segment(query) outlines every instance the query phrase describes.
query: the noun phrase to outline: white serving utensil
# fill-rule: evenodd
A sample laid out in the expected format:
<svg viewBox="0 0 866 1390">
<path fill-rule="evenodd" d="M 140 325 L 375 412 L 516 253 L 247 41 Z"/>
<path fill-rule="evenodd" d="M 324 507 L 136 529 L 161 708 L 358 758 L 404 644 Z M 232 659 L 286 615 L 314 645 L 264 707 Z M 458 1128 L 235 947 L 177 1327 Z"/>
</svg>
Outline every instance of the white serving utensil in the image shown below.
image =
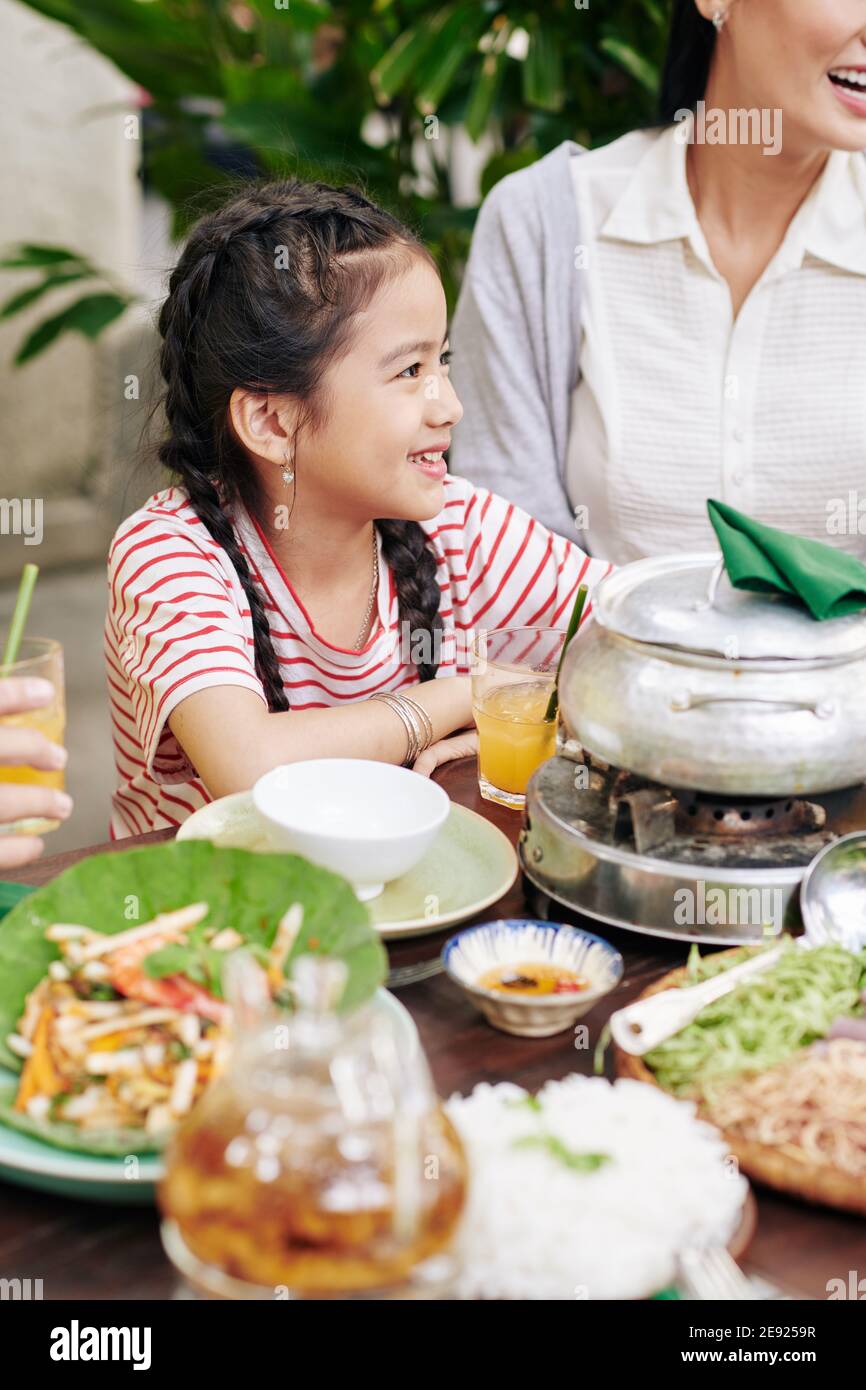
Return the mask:
<svg viewBox="0 0 866 1390">
<path fill-rule="evenodd" d="M 745 979 L 761 974 L 779 959 L 785 946 L 780 945 L 762 953 L 697 985 L 668 989 L 627 1006 L 612 1015 L 609 1022 L 613 1039 L 624 1052 L 637 1056 L 642 1056 L 680 1031 L 695 1018 L 704 1007 L 732 991 Z M 801 937 L 796 944 L 807 950 L 812 943 Z"/>
</svg>

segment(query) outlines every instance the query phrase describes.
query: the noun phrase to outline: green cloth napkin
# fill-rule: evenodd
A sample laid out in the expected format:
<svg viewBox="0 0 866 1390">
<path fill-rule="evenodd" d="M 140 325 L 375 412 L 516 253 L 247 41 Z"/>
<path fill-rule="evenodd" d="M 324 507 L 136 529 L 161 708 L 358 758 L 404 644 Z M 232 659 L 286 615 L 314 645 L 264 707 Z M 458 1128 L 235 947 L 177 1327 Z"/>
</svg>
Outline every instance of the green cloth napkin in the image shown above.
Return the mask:
<svg viewBox="0 0 866 1390">
<path fill-rule="evenodd" d="M 866 566 L 852 556 L 824 543 L 787 533 L 760 523 L 725 504 L 709 498 L 707 505 L 709 516 L 719 541 L 730 581 L 736 588 L 762 592 L 778 592 L 798 598 L 818 621 L 838 617 L 866 608 Z"/>
<path fill-rule="evenodd" d="M 0 920 L 20 901 L 35 890 L 33 886 L 4 881 L 0 881 Z"/>
</svg>

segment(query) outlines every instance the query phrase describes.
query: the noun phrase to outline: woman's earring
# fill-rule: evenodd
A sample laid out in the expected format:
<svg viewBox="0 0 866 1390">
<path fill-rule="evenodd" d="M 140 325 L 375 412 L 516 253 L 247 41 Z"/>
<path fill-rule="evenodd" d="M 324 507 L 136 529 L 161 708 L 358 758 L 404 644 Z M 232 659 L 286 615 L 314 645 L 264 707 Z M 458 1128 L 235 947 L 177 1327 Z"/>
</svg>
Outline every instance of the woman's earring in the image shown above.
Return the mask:
<svg viewBox="0 0 866 1390">
<path fill-rule="evenodd" d="M 727 17 L 727 12 L 722 9 L 718 9 L 713 13 L 712 22 L 717 32 L 723 28 Z"/>
<path fill-rule="evenodd" d="M 294 458 L 289 459 L 289 451 L 287 448 L 284 458 L 284 463 L 282 469 L 282 477 L 284 484 L 288 487 L 294 479 L 294 470 L 293 466 Z"/>
</svg>

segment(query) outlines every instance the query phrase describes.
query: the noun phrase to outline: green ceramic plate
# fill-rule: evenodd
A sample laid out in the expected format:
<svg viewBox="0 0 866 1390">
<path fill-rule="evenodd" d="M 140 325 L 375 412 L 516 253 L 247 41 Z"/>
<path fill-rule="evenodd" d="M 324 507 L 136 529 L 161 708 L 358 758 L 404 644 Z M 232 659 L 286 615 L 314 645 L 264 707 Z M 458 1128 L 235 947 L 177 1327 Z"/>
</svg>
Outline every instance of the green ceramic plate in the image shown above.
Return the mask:
<svg viewBox="0 0 866 1390">
<path fill-rule="evenodd" d="M 125 1157 L 100 1157 L 63 1150 L 0 1124 L 0 1180 L 62 1196 L 122 1204 L 145 1204 L 154 1201 L 154 1185 L 162 1177 L 163 1161 L 160 1155 L 129 1155 Z M 397 998 L 380 988 L 372 1000 L 376 1007 L 391 1015 L 408 1048 L 418 1046 L 418 1035 L 411 1016 Z M 16 1075 L 0 1066 L 0 1085 L 17 1082 Z"/>
<path fill-rule="evenodd" d="M 435 932 L 471 917 L 496 903 L 513 886 L 519 868 L 515 851 L 505 835 L 483 817 L 457 803 L 452 803 L 450 815 L 431 850 L 412 871 L 386 885 L 382 895 L 366 903 L 372 923 L 385 939 L 416 936 Z M 243 792 L 220 798 L 195 812 L 181 825 L 177 839 L 207 839 L 220 846 L 267 852 L 278 852 L 253 806 L 251 793 Z"/>
</svg>

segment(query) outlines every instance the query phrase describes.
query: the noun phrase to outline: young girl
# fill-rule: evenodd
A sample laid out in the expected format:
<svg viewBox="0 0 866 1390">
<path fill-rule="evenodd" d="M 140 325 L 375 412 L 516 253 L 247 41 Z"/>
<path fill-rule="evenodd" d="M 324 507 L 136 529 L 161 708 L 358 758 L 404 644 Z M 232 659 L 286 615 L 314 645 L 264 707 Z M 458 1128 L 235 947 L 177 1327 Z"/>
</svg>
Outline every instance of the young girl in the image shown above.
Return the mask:
<svg viewBox="0 0 866 1390">
<path fill-rule="evenodd" d="M 433 260 L 408 230 L 353 189 L 285 181 L 256 185 L 195 225 L 173 274 L 159 321 L 168 433 L 159 456 L 176 481 L 120 525 L 110 552 L 106 655 L 119 785 L 113 797 L 112 837 L 177 825 L 208 800 L 246 788 L 275 764 L 340 755 L 406 764 L 427 775 L 441 762 L 475 752 L 469 674 L 472 633 L 507 626 L 565 627 L 579 583 L 595 584 L 609 569 L 494 494 L 447 473 L 443 455 L 463 411 L 449 381 L 445 298 Z"/>
</svg>

